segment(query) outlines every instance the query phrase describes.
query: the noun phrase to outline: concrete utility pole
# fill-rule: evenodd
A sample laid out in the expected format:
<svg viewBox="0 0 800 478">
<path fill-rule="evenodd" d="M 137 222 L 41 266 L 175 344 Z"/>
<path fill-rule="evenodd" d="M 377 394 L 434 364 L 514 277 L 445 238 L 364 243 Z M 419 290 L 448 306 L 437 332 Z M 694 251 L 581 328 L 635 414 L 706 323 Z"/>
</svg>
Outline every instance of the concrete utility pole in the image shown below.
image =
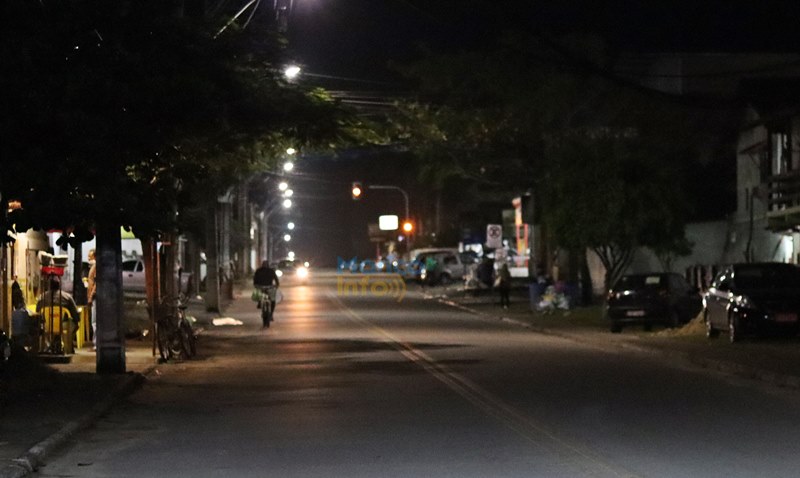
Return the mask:
<svg viewBox="0 0 800 478">
<path fill-rule="evenodd" d="M 126 363 L 123 318 L 123 305 L 120 226 L 116 224 L 98 224 L 96 237 L 97 245 L 96 249 L 97 271 L 97 337 L 96 370 L 97 374 L 112 373 L 126 373 Z"/>
</svg>

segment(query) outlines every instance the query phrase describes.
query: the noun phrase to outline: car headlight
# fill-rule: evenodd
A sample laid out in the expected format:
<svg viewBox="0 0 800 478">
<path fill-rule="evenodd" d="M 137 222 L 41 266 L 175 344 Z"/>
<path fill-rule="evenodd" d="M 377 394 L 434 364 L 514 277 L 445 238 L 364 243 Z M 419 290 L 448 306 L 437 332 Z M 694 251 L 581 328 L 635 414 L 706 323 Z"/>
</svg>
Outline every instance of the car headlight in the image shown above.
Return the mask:
<svg viewBox="0 0 800 478">
<path fill-rule="evenodd" d="M 275 272 L 277 277 L 279 278 L 283 276 L 283 274 L 282 270 L 276 270 Z"/>
<path fill-rule="evenodd" d="M 754 301 L 748 297 L 744 295 L 740 295 L 735 298 L 735 302 L 737 306 L 744 308 L 751 309 L 756 309 L 757 307 Z"/>
<path fill-rule="evenodd" d="M 307 278 L 309 274 L 308 268 L 304 267 L 298 267 L 296 273 L 297 277 L 303 279 Z"/>
</svg>

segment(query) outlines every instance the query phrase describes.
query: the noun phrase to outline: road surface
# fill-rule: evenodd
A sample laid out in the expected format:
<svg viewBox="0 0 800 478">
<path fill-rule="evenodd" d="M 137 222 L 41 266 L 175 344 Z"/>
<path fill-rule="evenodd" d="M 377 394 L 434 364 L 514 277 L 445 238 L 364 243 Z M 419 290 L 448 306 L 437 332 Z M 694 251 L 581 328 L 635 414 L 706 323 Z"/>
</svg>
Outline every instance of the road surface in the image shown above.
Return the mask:
<svg viewBox="0 0 800 478">
<path fill-rule="evenodd" d="M 797 476 L 800 472 L 800 409 L 797 394 L 684 367 L 657 356 L 588 346 L 472 315 L 409 291 L 400 301 L 371 287 L 365 295 L 345 294 L 335 275 L 318 274 L 309 285 L 283 286 L 286 300 L 278 306 L 274 326 L 263 331 L 253 302 L 237 301 L 227 314 L 243 324 L 218 326 L 201 336 L 197 361 L 160 365 L 144 387 L 53 457 L 38 476 L 123 477 L 189 476 L 194 477 L 324 477 L 677 476 Z"/>
</svg>

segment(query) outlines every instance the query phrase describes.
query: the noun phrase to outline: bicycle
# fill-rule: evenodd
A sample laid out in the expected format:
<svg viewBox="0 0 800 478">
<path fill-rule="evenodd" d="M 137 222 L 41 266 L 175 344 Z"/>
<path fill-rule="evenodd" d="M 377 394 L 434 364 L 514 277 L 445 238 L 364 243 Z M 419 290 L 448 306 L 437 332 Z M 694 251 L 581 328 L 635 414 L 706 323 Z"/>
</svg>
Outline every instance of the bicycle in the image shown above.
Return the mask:
<svg viewBox="0 0 800 478">
<path fill-rule="evenodd" d="M 270 324 L 273 319 L 272 307 L 272 303 L 277 290 L 276 286 L 271 285 L 269 286 L 265 286 L 259 287 L 260 294 L 259 303 L 259 307 L 261 311 L 262 324 L 264 328 L 269 328 Z"/>
<path fill-rule="evenodd" d="M 185 312 L 187 307 L 185 297 L 181 296 L 177 297 L 166 297 L 162 299 L 159 317 L 156 322 L 156 335 L 160 358 L 165 361 L 175 358 L 183 360 L 196 356 L 196 336 L 188 319 Z"/>
</svg>

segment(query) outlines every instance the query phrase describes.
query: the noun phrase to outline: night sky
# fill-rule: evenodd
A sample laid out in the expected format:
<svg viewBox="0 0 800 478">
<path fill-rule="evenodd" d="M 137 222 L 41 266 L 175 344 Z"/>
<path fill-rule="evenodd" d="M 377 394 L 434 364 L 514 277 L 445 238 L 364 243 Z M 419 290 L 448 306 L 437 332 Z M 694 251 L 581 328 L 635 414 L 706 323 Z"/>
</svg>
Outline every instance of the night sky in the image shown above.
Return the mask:
<svg viewBox="0 0 800 478">
<path fill-rule="evenodd" d="M 295 0 L 289 31 L 289 56 L 312 74 L 346 78 L 334 84 L 318 77 L 305 79 L 331 89 L 380 91 L 388 96 L 404 89 L 403 80 L 390 65 L 413 61 L 423 50 L 452 51 L 479 49 L 489 46 L 505 30 L 521 30 L 552 39 L 570 33 L 594 34 L 604 38 L 611 51 L 626 52 L 794 52 L 800 50 L 800 33 L 794 13 L 797 2 L 694 1 L 690 2 L 632 0 L 612 2 L 575 1 L 366 0 Z M 400 185 L 415 190 L 414 178 L 406 173 L 402 159 L 382 153 L 368 154 L 347 152 L 337 157 L 314 157 L 303 160 L 294 187 L 298 194 L 297 208 L 292 215 L 301 226 L 291 247 L 303 256 L 312 258 L 319 264 L 335 264 L 336 256 L 373 255 L 375 249 L 366 239 L 366 222 L 376 222 L 378 213 L 400 211 L 401 199 L 388 193 L 367 194 L 363 201 L 352 202 L 349 191 L 351 181 L 357 180 Z M 412 209 L 419 213 L 419 200 L 425 191 L 415 191 L 412 195 Z"/>
</svg>

